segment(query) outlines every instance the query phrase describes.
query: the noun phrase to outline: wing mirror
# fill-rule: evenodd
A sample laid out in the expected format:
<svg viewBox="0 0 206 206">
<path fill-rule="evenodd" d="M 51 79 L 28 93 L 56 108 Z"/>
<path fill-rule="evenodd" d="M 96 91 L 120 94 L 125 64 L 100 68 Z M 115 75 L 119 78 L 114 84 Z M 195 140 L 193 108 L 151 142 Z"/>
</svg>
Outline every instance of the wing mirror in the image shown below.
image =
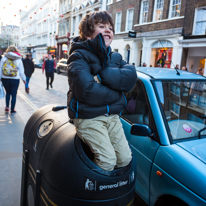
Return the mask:
<svg viewBox="0 0 206 206">
<path fill-rule="evenodd" d="M 131 128 L 130 134 L 131 133 L 132 135 L 141 136 L 146 136 L 153 137 L 154 135 L 151 130 L 149 126 L 148 125 L 138 124 L 133 124 Z"/>
</svg>

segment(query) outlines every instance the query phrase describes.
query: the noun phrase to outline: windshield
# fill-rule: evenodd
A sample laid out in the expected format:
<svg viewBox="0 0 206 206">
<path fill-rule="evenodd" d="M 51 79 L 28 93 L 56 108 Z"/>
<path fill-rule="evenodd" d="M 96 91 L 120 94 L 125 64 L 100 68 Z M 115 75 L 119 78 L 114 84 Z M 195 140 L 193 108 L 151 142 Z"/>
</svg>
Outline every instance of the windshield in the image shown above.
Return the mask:
<svg viewBox="0 0 206 206">
<path fill-rule="evenodd" d="M 168 125 L 173 140 L 178 140 L 190 138 L 198 137 L 198 133 L 200 129 L 206 127 L 205 123 L 206 117 L 206 81 L 194 80 L 190 81 L 181 80 L 177 81 L 168 80 L 158 81 L 155 81 L 155 85 L 159 98 L 160 102 L 160 106 L 163 109 L 166 121 Z M 205 137 L 206 133 L 206 129 L 205 131 L 201 132 L 201 137 Z"/>
</svg>

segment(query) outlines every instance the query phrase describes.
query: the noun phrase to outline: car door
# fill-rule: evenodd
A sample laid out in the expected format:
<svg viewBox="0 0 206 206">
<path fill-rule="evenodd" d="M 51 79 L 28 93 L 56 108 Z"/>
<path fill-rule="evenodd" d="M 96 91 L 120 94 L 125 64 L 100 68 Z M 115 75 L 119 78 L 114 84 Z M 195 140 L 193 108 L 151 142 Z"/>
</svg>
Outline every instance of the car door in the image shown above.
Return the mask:
<svg viewBox="0 0 206 206">
<path fill-rule="evenodd" d="M 128 102 L 126 107 L 122 113 L 121 119 L 125 133 L 132 150 L 134 157 L 136 161 L 136 170 L 137 174 L 136 179 L 135 191 L 141 199 L 149 205 L 150 189 L 150 174 L 155 155 L 159 147 L 158 137 L 154 123 L 153 115 L 151 113 L 150 107 L 146 91 L 142 82 L 138 80 L 134 88 L 130 92 L 126 94 L 126 97 Z M 132 124 L 141 124 L 148 125 L 154 132 L 156 138 L 151 138 L 149 137 L 132 135 L 130 132 Z"/>
</svg>

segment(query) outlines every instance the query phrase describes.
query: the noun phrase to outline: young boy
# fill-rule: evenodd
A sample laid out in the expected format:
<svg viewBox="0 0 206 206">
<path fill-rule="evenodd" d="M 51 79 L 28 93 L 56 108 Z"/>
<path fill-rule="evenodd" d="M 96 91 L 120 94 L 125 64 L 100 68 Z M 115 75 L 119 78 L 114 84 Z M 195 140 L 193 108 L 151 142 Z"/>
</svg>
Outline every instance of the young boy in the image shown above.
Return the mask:
<svg viewBox="0 0 206 206">
<path fill-rule="evenodd" d="M 126 99 L 123 93 L 131 90 L 135 84 L 137 79 L 136 71 L 134 66 L 126 64 L 126 62 L 122 60 L 122 56 L 118 53 L 111 53 L 110 45 L 113 39 L 114 31 L 114 25 L 111 17 L 106 11 L 90 12 L 82 19 L 79 25 L 79 37 L 74 38 L 70 49 L 68 63 L 68 79 L 70 88 L 68 92 L 68 110 L 69 116 L 75 124 L 78 136 L 86 143 L 94 154 L 94 163 L 104 170 L 110 171 L 114 169 L 128 165 L 130 162 L 132 157 L 130 148 L 127 141 L 118 115 L 126 105 Z"/>
</svg>

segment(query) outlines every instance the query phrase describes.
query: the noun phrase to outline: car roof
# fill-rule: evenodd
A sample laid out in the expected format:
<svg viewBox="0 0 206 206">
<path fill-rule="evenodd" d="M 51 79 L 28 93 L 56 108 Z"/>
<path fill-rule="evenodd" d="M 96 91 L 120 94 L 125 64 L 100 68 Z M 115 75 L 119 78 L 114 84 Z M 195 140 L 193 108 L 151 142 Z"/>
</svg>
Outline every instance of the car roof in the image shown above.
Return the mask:
<svg viewBox="0 0 206 206">
<path fill-rule="evenodd" d="M 179 70 L 177 71 L 181 74 L 179 75 L 177 75 L 177 73 L 175 69 L 166 68 L 150 67 L 136 67 L 137 73 L 139 72 L 144 73 L 144 74 L 149 76 L 153 79 L 201 79 L 205 80 L 206 78 L 203 76 L 190 72 Z"/>
</svg>

